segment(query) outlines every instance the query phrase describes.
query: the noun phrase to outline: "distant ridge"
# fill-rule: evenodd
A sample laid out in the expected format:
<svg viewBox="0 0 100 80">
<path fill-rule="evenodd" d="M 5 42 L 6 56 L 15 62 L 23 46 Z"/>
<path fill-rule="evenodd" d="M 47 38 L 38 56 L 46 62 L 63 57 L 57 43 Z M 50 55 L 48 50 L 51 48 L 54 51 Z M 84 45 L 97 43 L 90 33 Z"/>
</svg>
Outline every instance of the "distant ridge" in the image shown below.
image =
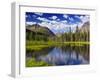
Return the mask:
<svg viewBox="0 0 100 80">
<path fill-rule="evenodd" d="M 89 32 L 90 28 L 89 30 L 90 26 L 90 24 L 91 23 L 87 22 L 86 23 L 85 22 L 81 28 L 80 27 L 80 32 Z"/>
<path fill-rule="evenodd" d="M 49 37 L 50 36 L 55 36 L 55 35 L 49 28 L 42 26 L 41 26 L 37 24 L 33 25 L 30 25 L 26 26 L 26 32 L 32 32 L 35 36 L 35 34 L 44 35 Z"/>
</svg>

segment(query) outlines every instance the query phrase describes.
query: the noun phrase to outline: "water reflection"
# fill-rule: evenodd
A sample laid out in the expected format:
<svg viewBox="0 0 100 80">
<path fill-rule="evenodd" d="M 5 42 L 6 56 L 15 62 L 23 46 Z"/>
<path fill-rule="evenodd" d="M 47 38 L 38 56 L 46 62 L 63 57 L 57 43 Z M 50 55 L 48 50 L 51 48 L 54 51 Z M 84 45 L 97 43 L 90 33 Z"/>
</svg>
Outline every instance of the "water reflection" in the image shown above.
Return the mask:
<svg viewBox="0 0 100 80">
<path fill-rule="evenodd" d="M 66 46 L 62 46 L 58 47 L 60 46 L 53 47 L 49 47 L 44 49 L 40 51 L 26 52 L 29 54 L 26 54 L 26 58 L 30 58 L 34 57 L 36 60 L 37 61 L 43 61 L 51 65 L 55 66 L 56 64 L 56 66 L 61 65 L 76 65 L 85 64 L 89 64 L 89 45 L 79 46 L 72 46 L 68 45 Z"/>
</svg>

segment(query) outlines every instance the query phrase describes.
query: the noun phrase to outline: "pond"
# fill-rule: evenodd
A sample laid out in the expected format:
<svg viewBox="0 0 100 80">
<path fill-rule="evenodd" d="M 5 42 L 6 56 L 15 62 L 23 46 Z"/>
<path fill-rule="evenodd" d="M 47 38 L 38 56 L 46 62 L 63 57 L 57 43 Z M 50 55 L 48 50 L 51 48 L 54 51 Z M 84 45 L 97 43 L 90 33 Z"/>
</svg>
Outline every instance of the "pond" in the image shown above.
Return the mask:
<svg viewBox="0 0 100 80">
<path fill-rule="evenodd" d="M 39 51 L 26 51 L 26 59 L 36 58 L 35 59 L 36 62 L 42 61 L 52 66 L 56 66 L 67 65 L 76 65 L 89 64 L 90 60 L 89 62 L 90 59 L 89 58 L 90 53 L 89 52 L 89 45 L 78 45 L 80 46 L 72 45 L 66 45 L 62 46 L 57 46 L 47 47 Z"/>
</svg>

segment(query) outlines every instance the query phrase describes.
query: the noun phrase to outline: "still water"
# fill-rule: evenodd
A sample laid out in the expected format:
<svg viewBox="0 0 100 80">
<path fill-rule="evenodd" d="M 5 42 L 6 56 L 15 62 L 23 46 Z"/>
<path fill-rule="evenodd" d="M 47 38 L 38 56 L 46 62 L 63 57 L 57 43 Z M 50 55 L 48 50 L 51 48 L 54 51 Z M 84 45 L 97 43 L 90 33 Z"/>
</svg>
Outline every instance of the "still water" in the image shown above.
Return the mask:
<svg viewBox="0 0 100 80">
<path fill-rule="evenodd" d="M 65 65 L 78 65 L 85 64 L 89 64 L 89 45 L 75 46 L 68 45 L 66 46 L 58 46 L 54 47 L 56 46 L 45 48 L 43 50 L 39 51 L 35 51 L 27 52 L 26 57 L 26 58 L 30 58 L 34 57 L 36 60 L 37 61 L 43 61 L 54 66 Z"/>
</svg>

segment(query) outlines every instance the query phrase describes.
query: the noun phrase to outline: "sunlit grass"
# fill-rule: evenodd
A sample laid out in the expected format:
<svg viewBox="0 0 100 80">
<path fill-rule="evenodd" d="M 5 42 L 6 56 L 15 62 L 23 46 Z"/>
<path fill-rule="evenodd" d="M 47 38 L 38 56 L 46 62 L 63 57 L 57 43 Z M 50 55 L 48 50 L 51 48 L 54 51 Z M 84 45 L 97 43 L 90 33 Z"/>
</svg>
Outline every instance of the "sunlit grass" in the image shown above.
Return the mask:
<svg viewBox="0 0 100 80">
<path fill-rule="evenodd" d="M 45 48 L 55 46 L 64 46 L 68 45 L 73 46 L 78 46 L 89 45 L 91 43 L 87 42 L 83 42 L 75 41 L 77 42 L 74 41 L 70 42 L 72 41 L 68 42 L 60 42 L 50 41 L 46 42 L 42 41 L 26 41 L 26 50 L 33 51 L 34 50 L 35 51 L 39 51 Z"/>
<path fill-rule="evenodd" d="M 41 45 L 27 45 L 26 48 L 28 50 L 33 51 L 31 50 L 39 51 L 47 47 L 49 47 L 49 45 L 43 45 L 39 44 Z"/>
<path fill-rule="evenodd" d="M 37 61 L 33 58 L 28 58 L 30 59 L 26 59 L 26 67 L 33 67 L 46 66 L 51 66 L 49 64 L 43 61 Z"/>
</svg>

